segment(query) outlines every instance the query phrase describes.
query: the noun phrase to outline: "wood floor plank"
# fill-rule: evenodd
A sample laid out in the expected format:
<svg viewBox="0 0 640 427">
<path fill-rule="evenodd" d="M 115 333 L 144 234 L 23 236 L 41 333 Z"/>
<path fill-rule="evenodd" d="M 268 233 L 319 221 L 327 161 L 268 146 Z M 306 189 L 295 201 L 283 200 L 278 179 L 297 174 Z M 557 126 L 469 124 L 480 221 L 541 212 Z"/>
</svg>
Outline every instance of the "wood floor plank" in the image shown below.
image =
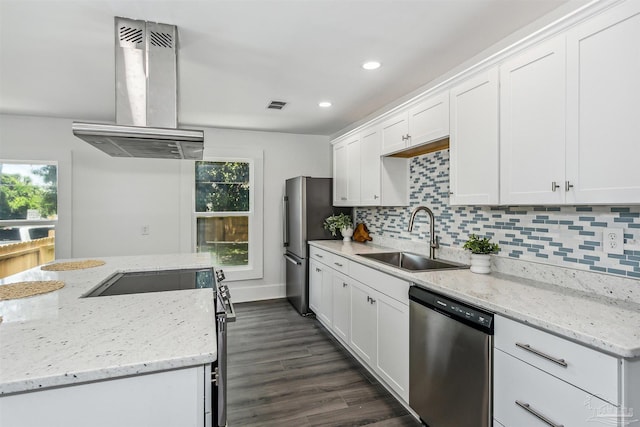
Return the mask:
<svg viewBox="0 0 640 427">
<path fill-rule="evenodd" d="M 260 427 L 283 426 L 301 427 L 326 426 L 416 427 L 422 425 L 364 368 L 313 318 L 300 316 L 285 299 L 236 304 L 237 322 L 229 324 L 228 369 L 228 427 Z"/>
</svg>

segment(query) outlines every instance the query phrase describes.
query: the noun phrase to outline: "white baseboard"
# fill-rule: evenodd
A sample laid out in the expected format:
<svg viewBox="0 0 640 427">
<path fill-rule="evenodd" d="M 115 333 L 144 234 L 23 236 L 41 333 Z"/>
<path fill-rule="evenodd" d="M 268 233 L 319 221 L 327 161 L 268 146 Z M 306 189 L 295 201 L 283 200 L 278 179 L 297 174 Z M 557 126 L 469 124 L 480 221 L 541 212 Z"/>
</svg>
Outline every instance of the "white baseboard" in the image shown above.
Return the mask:
<svg viewBox="0 0 640 427">
<path fill-rule="evenodd" d="M 276 284 L 252 286 L 244 286 L 234 287 L 232 283 L 229 283 L 232 300 L 235 303 L 284 298 L 286 297 L 286 291 L 285 284 Z"/>
</svg>

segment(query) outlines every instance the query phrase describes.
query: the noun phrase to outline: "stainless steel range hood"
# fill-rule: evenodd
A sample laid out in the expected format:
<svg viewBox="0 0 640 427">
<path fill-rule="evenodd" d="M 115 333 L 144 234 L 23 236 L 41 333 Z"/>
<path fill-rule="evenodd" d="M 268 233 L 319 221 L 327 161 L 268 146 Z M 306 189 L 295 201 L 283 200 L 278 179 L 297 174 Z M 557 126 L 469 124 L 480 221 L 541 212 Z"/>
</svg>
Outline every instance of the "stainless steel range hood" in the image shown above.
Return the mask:
<svg viewBox="0 0 640 427">
<path fill-rule="evenodd" d="M 200 130 L 177 129 L 177 27 L 170 25 L 115 17 L 116 107 L 116 124 L 73 122 L 72 127 L 73 134 L 113 157 L 163 158 L 170 159 L 190 159 L 201 160 L 203 153 L 204 132 Z"/>
</svg>

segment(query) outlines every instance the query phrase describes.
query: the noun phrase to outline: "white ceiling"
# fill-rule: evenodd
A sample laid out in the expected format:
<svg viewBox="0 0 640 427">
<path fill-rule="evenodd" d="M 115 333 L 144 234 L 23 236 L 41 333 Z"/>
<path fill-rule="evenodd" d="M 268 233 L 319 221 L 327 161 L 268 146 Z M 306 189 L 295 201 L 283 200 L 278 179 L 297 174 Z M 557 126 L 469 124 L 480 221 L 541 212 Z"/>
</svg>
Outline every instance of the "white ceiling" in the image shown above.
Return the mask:
<svg viewBox="0 0 640 427">
<path fill-rule="evenodd" d="M 205 126 L 326 135 L 330 135 L 424 85 L 510 34 L 563 4 L 568 0 L 206 0 L 118 1 L 91 0 L 71 1 L 0 0 L 0 113 L 50 116 L 95 121 L 114 122 L 114 15 L 178 25 L 179 34 L 179 121 L 182 126 Z M 384 64 L 378 71 L 366 72 L 360 68 L 363 61 L 375 58 Z M 265 109 L 270 100 L 281 100 L 290 103 L 281 111 Z M 332 101 L 333 107 L 321 110 L 316 104 L 323 100 Z"/>
</svg>

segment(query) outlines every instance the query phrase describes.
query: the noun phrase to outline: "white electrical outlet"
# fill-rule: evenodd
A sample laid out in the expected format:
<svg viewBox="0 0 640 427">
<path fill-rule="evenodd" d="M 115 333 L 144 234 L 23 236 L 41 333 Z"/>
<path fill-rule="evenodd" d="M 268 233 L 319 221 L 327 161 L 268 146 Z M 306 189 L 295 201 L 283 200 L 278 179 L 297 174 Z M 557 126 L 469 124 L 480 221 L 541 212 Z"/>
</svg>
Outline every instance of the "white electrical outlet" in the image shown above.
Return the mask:
<svg viewBox="0 0 640 427">
<path fill-rule="evenodd" d="M 623 245 L 624 247 L 624 230 L 616 228 L 605 228 L 603 232 L 603 252 L 611 254 L 623 254 L 624 252 Z"/>
<path fill-rule="evenodd" d="M 150 234 L 149 229 L 149 225 L 143 225 L 141 228 L 141 235 L 148 235 Z"/>
</svg>

